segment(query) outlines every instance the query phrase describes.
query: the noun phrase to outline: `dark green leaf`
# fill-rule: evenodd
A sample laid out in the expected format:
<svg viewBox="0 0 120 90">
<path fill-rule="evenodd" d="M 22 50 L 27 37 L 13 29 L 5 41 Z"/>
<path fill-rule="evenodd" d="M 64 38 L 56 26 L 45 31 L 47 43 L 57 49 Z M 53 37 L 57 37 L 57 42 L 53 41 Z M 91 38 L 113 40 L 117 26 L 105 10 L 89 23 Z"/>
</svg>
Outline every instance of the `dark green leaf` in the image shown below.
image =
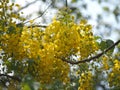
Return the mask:
<svg viewBox="0 0 120 90">
<path fill-rule="evenodd" d="M 103 50 L 105 50 L 107 48 L 106 41 L 101 41 L 100 45 L 100 49 Z"/>
<path fill-rule="evenodd" d="M 72 0 L 72 3 L 74 3 L 78 0 Z"/>
<path fill-rule="evenodd" d="M 106 40 L 106 42 L 108 47 L 114 44 L 115 43 L 111 40 L 110 39 Z"/>
<path fill-rule="evenodd" d="M 10 26 L 7 31 L 8 34 L 15 33 L 15 29 L 17 29 L 13 26 Z"/>
<path fill-rule="evenodd" d="M 101 0 L 98 0 L 98 3 L 101 3 Z"/>
<path fill-rule="evenodd" d="M 102 51 L 106 49 L 115 43 L 111 40 L 109 39 L 101 41 L 100 45 L 99 43 L 100 47 L 100 48 Z M 113 47 L 110 51 L 110 53 L 112 53 L 114 49 Z"/>
<path fill-rule="evenodd" d="M 108 12 L 110 11 L 109 8 L 110 7 L 103 7 L 104 10 Z"/>
<path fill-rule="evenodd" d="M 107 41 L 106 39 L 107 47 L 109 47 L 115 43 L 111 40 L 109 38 Z M 112 49 L 108 52 L 113 53 L 114 49 L 113 47 Z"/>
<path fill-rule="evenodd" d="M 35 60 L 31 59 L 27 61 L 29 65 L 33 64 L 35 62 L 33 61 Z"/>
<path fill-rule="evenodd" d="M 23 23 L 19 23 L 15 26 L 19 27 L 23 27 L 25 25 Z"/>
</svg>

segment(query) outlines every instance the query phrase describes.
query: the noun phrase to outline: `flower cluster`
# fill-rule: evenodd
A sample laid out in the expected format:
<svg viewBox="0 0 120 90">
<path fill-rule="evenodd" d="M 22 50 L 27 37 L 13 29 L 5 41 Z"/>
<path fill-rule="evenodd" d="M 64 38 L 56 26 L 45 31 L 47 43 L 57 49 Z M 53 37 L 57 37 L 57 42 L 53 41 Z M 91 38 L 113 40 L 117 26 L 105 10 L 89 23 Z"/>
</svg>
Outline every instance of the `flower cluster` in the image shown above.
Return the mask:
<svg viewBox="0 0 120 90">
<path fill-rule="evenodd" d="M 51 42 L 54 43 L 55 47 L 55 51 L 57 51 L 56 55 L 58 56 L 62 56 L 65 57 L 69 55 L 76 55 L 80 56 L 80 60 L 81 58 L 85 58 L 87 57 L 96 50 L 97 50 L 97 45 L 96 45 L 92 31 L 91 32 L 92 26 L 88 24 L 86 24 L 88 23 L 84 21 L 86 20 L 81 20 L 80 24 L 78 24 L 74 23 L 74 20 L 73 20 L 70 22 L 65 23 L 58 20 L 54 20 L 52 24 L 47 27 L 45 31 L 45 35 L 44 37 L 45 43 Z M 70 19 L 72 18 L 71 16 Z"/>
<path fill-rule="evenodd" d="M 65 83 L 69 82 L 68 73 L 69 75 L 70 68 L 68 63 L 64 62 L 59 58 L 57 57 L 62 57 L 66 58 L 72 56 L 70 55 L 75 55 L 79 56 L 79 60 L 86 58 L 96 51 L 98 49 L 92 31 L 92 26 L 88 24 L 85 20 L 80 20 L 82 21 L 78 24 L 74 22 L 74 18 L 68 14 L 67 17 L 62 16 L 64 20 L 58 19 L 54 19 L 52 23 L 45 28 L 44 30 L 38 27 L 28 27 L 21 24 L 22 25 L 17 25 L 15 21 L 12 19 L 17 19 L 21 21 L 24 20 L 18 15 L 17 15 L 11 12 L 10 13 L 3 10 L 10 8 L 8 11 L 10 10 L 11 11 L 14 5 L 13 3 L 11 6 L 7 6 L 7 2 L 9 0 L 3 0 L 6 1 L 6 2 L 1 2 L 6 4 L 1 4 L 0 9 L 4 9 L 0 12 L 2 13 L 0 17 L 1 22 L 0 25 L 0 33 L 1 31 L 0 38 L 0 44 L 1 48 L 5 54 L 8 58 L 6 59 L 9 59 L 14 60 L 18 62 L 22 62 L 23 66 L 25 66 L 24 70 L 21 70 L 25 73 L 31 73 L 37 81 L 38 81 L 43 84 L 47 84 L 52 83 L 56 80 L 58 80 L 63 83 Z M 90 86 L 90 82 L 91 80 L 92 74 L 88 72 L 89 73 L 82 74 L 80 80 L 81 86 L 79 90 L 82 90 L 86 88 L 86 86 Z M 33 62 L 28 61 L 33 59 Z M 18 6 L 20 5 L 16 5 L 14 6 Z M 87 74 L 88 76 L 85 75 Z"/>
<path fill-rule="evenodd" d="M 102 62 L 103 66 L 102 68 L 105 70 L 109 70 L 110 66 L 109 65 L 109 58 L 107 56 L 103 56 L 102 58 Z"/>
<path fill-rule="evenodd" d="M 79 80 L 80 86 L 78 89 L 79 90 L 93 90 L 93 82 L 92 84 L 93 80 L 93 76 L 91 72 L 90 71 L 88 72 L 82 73 Z"/>
<path fill-rule="evenodd" d="M 113 61 L 113 64 L 112 71 L 109 73 L 108 80 L 110 86 L 119 86 L 120 80 L 120 61 L 116 59 Z"/>
</svg>

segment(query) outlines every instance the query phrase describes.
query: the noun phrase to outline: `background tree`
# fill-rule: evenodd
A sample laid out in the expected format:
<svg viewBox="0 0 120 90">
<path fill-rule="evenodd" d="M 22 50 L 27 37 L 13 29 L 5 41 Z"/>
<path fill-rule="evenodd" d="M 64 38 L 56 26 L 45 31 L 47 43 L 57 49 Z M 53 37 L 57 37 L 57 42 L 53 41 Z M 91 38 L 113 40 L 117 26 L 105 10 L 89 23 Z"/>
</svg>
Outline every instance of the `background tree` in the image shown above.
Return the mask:
<svg viewBox="0 0 120 90">
<path fill-rule="evenodd" d="M 119 49 L 119 45 L 118 45 L 120 41 L 118 36 L 118 41 L 114 43 L 111 39 L 102 40 L 106 37 L 95 36 L 92 30 L 92 26 L 86 22 L 94 21 L 94 18 L 89 12 L 87 13 L 90 4 L 86 1 L 72 0 L 68 2 L 66 1 L 57 0 L 57 1 L 53 0 L 49 1 L 49 5 L 45 10 L 39 12 L 36 18 L 30 19 L 31 15 L 28 17 L 23 18 L 21 11 L 25 9 L 31 5 L 38 2 L 46 4 L 48 1 L 44 0 L 38 0 L 31 2 L 24 6 L 20 8 L 20 5 L 12 3 L 11 5 L 8 0 L 1 0 L 0 3 L 0 33 L 1 31 L 0 38 L 1 60 L 1 69 L 0 80 L 1 88 L 5 87 L 9 90 L 11 89 L 33 90 L 44 89 L 51 90 L 78 90 L 92 90 L 100 88 L 104 90 L 108 89 L 119 90 L 120 88 L 120 79 L 119 74 L 120 76 L 119 55 L 120 57 Z M 119 23 L 119 7 L 116 2 L 116 4 L 114 9 L 104 6 L 103 2 L 104 3 L 110 3 L 110 1 L 104 1 L 98 0 L 100 1 L 91 1 L 98 5 L 100 4 L 103 9 L 105 13 L 109 13 L 113 12 L 114 15 L 117 22 L 116 25 Z M 105 31 L 108 29 L 111 31 L 119 27 L 112 25 L 109 26 L 107 22 L 105 22 L 103 13 L 99 13 L 95 19 L 98 22 L 95 29 L 98 30 L 102 30 L 103 26 Z M 50 11 L 61 9 L 61 10 L 52 21 L 47 19 L 44 15 L 51 6 L 53 6 Z M 37 20 L 42 17 L 43 19 L 43 23 L 49 24 L 48 26 L 40 24 Z M 79 12 L 79 7 L 73 5 L 77 3 L 81 7 Z M 113 54 L 114 48 L 117 44 L 118 46 Z M 72 15 L 71 14 L 75 15 L 75 19 Z M 104 34 L 98 34 L 102 36 Z M 119 29 L 116 30 L 119 32 Z M 70 8 L 71 10 L 67 9 Z"/>
</svg>

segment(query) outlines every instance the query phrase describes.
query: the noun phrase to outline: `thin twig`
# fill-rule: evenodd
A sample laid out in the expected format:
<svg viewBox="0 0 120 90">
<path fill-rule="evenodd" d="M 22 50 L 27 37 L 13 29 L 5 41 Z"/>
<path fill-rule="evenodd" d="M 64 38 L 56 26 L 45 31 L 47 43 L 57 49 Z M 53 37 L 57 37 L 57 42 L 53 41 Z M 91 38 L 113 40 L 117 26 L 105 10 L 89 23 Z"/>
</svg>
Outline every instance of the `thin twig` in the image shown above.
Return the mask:
<svg viewBox="0 0 120 90">
<path fill-rule="evenodd" d="M 66 6 L 66 9 L 68 7 L 68 3 L 67 0 L 66 0 L 66 4 L 65 2 Z"/>
<path fill-rule="evenodd" d="M 17 13 L 24 9 L 37 2 L 38 1 L 40 0 L 34 0 L 34 1 L 29 3 L 26 5 L 22 7 L 17 11 L 13 12 L 16 13 Z"/>
<path fill-rule="evenodd" d="M 66 10 L 65 10 L 67 13 L 68 15 L 68 4 L 67 0 L 65 0 Z M 66 19 L 66 24 L 67 26 L 68 19 Z"/>
<path fill-rule="evenodd" d="M 49 6 L 45 9 L 43 13 L 37 17 L 31 20 L 35 20 L 43 16 L 44 14 L 52 4 L 52 1 Z M 30 20 L 23 23 L 24 24 L 25 24 L 29 22 L 30 22 Z"/>
<path fill-rule="evenodd" d="M 39 27 L 46 28 L 48 26 L 46 25 L 31 25 L 33 26 L 28 26 L 28 28 L 32 28 Z"/>
<path fill-rule="evenodd" d="M 95 56 L 85 59 L 78 61 L 75 62 L 75 61 L 66 60 L 63 56 L 62 58 L 58 57 L 56 58 L 60 58 L 62 61 L 72 64 L 77 64 L 81 63 L 90 62 L 92 60 L 94 60 L 100 57 L 104 54 L 106 53 L 114 47 L 120 43 L 120 40 L 118 40 L 118 41 L 106 49 L 102 52 L 98 54 Z"/>
<path fill-rule="evenodd" d="M 20 78 L 16 76 L 12 76 L 5 74 L 0 74 L 0 77 L 5 77 L 10 78 L 17 81 L 21 82 L 21 79 Z"/>
</svg>

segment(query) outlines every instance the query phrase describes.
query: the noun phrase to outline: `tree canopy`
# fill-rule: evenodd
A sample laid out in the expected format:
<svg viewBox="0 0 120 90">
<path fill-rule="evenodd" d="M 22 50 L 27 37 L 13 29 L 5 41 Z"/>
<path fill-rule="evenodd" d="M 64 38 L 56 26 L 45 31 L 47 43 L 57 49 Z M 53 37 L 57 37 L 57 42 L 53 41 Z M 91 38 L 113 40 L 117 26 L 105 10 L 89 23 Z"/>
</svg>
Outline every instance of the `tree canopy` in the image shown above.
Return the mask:
<svg viewBox="0 0 120 90">
<path fill-rule="evenodd" d="M 41 25 L 35 22 L 36 19 L 43 16 L 47 9 L 52 5 L 56 5 L 54 0 L 52 2 L 44 12 L 37 17 L 33 19 L 29 20 L 27 18 L 23 17 L 23 13 L 18 12 L 23 9 L 19 4 L 12 3 L 8 0 L 1 0 L 0 3 L 0 57 L 1 61 L 0 82 L 0 90 L 5 88 L 9 90 L 97 90 L 98 88 L 102 88 L 102 90 L 108 90 L 106 89 L 115 90 L 119 90 L 120 88 L 120 46 L 120 42 L 119 38 L 115 41 L 98 36 L 93 33 L 93 25 L 89 24 L 87 19 L 83 18 L 83 15 L 78 14 L 76 18 L 74 15 L 76 11 L 77 7 L 73 8 L 68 6 L 67 0 L 64 1 L 65 4 L 63 8 L 55 15 L 50 24 L 46 25 Z M 71 0 L 72 3 L 78 2 L 80 0 Z M 107 11 L 110 9 L 105 6 L 103 9 Z M 115 19 L 119 22 L 117 15 Z M 46 0 L 41 1 L 46 2 Z M 102 0 L 97 0 L 100 2 Z M 86 6 L 84 4 L 84 9 Z M 102 28 L 97 28 L 100 29 Z"/>
</svg>

